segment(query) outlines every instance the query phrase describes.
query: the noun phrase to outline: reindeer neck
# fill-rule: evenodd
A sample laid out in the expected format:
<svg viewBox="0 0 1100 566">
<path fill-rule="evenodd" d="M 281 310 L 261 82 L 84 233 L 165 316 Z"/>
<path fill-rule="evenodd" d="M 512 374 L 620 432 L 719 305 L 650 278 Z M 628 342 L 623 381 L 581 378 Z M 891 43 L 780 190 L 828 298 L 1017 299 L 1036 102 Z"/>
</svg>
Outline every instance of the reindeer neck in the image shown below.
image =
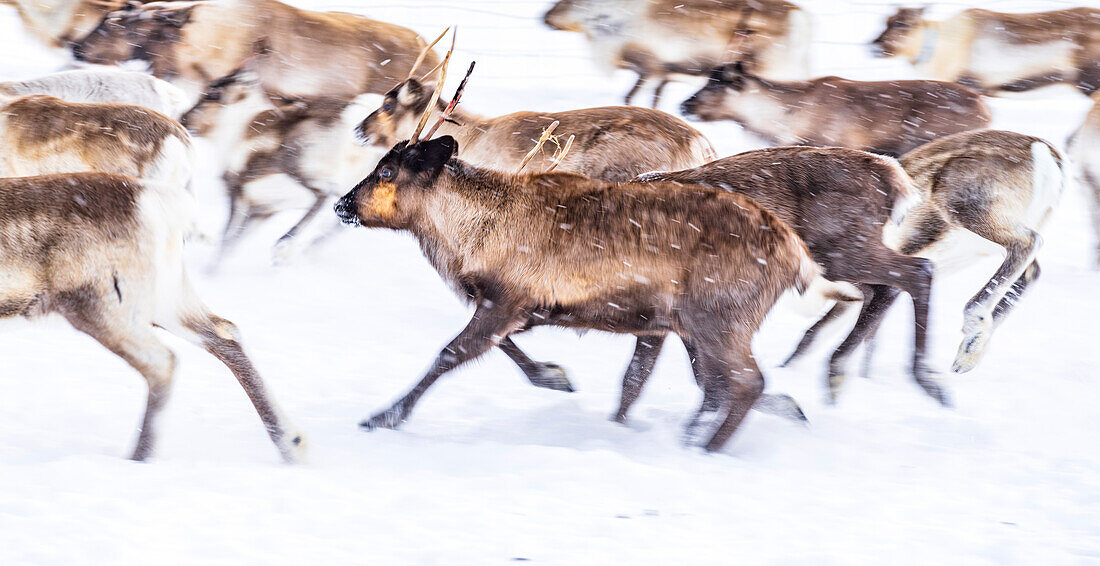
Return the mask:
<svg viewBox="0 0 1100 566">
<path fill-rule="evenodd" d="M 481 264 L 479 256 L 485 252 L 485 242 L 496 239 L 499 220 L 508 216 L 504 211 L 515 203 L 517 192 L 513 188 L 514 182 L 508 174 L 478 168 L 457 159 L 452 159 L 443 169 L 416 219 L 407 228 L 418 241 L 424 254 L 445 280 L 457 287 L 464 268 Z"/>
<path fill-rule="evenodd" d="M 455 138 L 462 148 L 467 145 L 483 131 L 483 125 L 488 118 L 466 110 L 460 105 L 452 111 L 452 119 L 462 125 L 449 122 L 444 122 L 437 131 L 437 135 L 449 135 Z M 448 104 L 440 99 L 437 103 L 437 112 L 443 112 Z M 433 120 L 438 118 L 438 114 L 433 114 Z M 430 119 L 429 123 L 433 123 Z"/>
</svg>

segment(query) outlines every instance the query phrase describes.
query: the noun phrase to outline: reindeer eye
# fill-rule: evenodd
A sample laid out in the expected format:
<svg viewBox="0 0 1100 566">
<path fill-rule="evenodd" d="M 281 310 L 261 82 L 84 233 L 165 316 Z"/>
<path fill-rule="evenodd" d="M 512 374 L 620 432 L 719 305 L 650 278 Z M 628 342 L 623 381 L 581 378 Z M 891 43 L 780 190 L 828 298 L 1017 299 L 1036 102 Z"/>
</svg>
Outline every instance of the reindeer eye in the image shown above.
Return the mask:
<svg viewBox="0 0 1100 566">
<path fill-rule="evenodd" d="M 393 112 L 395 104 L 392 99 L 388 99 L 383 102 L 382 109 L 385 112 Z"/>
<path fill-rule="evenodd" d="M 379 170 L 379 178 L 383 180 L 390 180 L 393 176 L 393 172 L 391 168 L 387 167 L 384 167 Z"/>
</svg>

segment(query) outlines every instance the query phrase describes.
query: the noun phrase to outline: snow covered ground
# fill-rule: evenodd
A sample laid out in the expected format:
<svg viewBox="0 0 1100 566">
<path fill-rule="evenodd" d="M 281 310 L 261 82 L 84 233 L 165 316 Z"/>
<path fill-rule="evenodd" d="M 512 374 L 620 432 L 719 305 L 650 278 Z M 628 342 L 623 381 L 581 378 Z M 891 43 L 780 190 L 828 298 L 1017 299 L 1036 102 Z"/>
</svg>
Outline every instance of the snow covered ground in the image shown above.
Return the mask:
<svg viewBox="0 0 1100 566">
<path fill-rule="evenodd" d="M 1091 238 L 1082 191 L 1067 193 L 1040 252 L 1044 275 L 998 332 L 983 363 L 970 374 L 943 374 L 958 408 L 942 409 L 920 393 L 905 374 L 912 336 L 909 301 L 900 301 L 883 328 L 872 380 L 851 376 L 838 407 L 823 404 L 822 375 L 834 336 L 796 368 L 776 368 L 809 322 L 777 307 L 755 343 L 771 389 L 797 397 L 812 422 L 808 427 L 753 413 L 722 454 L 706 455 L 677 443 L 682 423 L 700 400 L 680 345 L 670 341 L 628 427 L 608 422 L 633 341 L 625 337 L 540 330 L 516 339 L 537 358 L 569 367 L 577 392 L 566 394 L 532 388 L 502 354 L 494 352 L 440 382 L 401 431 L 360 432 L 355 424 L 404 393 L 469 316 L 406 236 L 362 229 L 346 233 L 315 254 L 283 268 L 270 267 L 270 246 L 296 215 L 279 216 L 246 243 L 217 278 L 200 273 L 212 250 L 198 245 L 189 252 L 197 287 L 214 310 L 239 324 L 256 363 L 286 410 L 309 433 L 311 459 L 303 466 L 282 465 L 245 396 L 224 366 L 193 346 L 168 337 L 182 362 L 155 458 L 144 465 L 126 461 L 146 394 L 144 382 L 119 359 L 59 321 L 4 332 L 0 355 L 0 564 L 303 564 L 486 565 L 525 561 L 541 564 L 1100 564 L 1100 354 L 1096 349 L 1100 274 L 1087 268 Z M 310 2 L 306 6 L 366 13 L 433 36 L 446 25 L 460 25 L 456 68 L 479 61 L 463 102 L 471 111 L 555 110 L 617 103 L 634 78 L 625 71 L 606 76 L 592 65 L 580 36 L 546 29 L 540 19 L 550 0 L 397 0 L 341 4 Z M 818 15 L 815 69 L 857 78 L 911 77 L 905 63 L 870 59 L 861 43 L 873 38 L 889 8 L 875 1 L 803 0 Z M 996 126 L 1042 136 L 1060 144 L 1083 118 L 1088 101 L 1068 88 L 993 100 Z M 998 260 L 992 257 L 936 282 L 930 352 L 934 365 L 946 369 L 958 344 L 962 304 L 992 274 Z M 31 77 L 59 67 L 63 60 L 25 38 L 10 6 L 0 8 L 0 79 Z M 729 122 L 700 125 L 723 155 L 760 145 Z M 211 180 L 198 187 L 211 229 L 224 218 L 224 200 Z M 1067 2 L 968 2 L 1006 11 L 1067 6 Z M 669 85 L 663 106 L 671 112 L 698 85 Z M 947 15 L 968 3 L 955 1 L 934 11 Z"/>
</svg>

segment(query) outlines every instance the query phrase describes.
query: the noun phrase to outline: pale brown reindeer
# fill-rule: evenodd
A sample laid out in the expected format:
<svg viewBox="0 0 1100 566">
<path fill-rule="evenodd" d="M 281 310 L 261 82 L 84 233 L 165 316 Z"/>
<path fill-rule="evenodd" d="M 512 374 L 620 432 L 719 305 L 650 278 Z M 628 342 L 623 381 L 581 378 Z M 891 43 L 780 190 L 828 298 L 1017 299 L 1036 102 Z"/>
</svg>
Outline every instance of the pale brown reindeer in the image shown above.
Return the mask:
<svg viewBox="0 0 1100 566">
<path fill-rule="evenodd" d="M 1005 91 L 1023 91 L 1058 83 L 1069 83 L 1088 95 L 1100 89 L 1100 7 L 1079 7 L 1069 9 L 1035 13 L 1002 13 L 981 9 L 966 9 L 944 21 L 925 20 L 923 8 L 902 8 L 887 20 L 885 31 L 871 43 L 873 52 L 881 57 L 903 57 L 927 78 L 958 82 L 992 95 Z"/>
<path fill-rule="evenodd" d="M 155 2 L 109 14 L 93 32 L 72 47 L 76 59 L 96 64 L 117 64 L 131 60 L 148 61 L 153 75 L 170 81 L 197 98 L 204 85 L 235 70 L 248 56 L 261 51 L 269 53 L 256 70 L 267 93 L 285 97 L 325 95 L 349 99 L 363 93 L 381 94 L 406 77 L 426 42 L 407 28 L 346 13 L 306 11 L 272 0 L 214 0 L 191 2 Z M 429 52 L 425 64 L 436 65 L 439 57 Z"/>
<path fill-rule="evenodd" d="M 245 67 L 208 85 L 201 100 L 180 119 L 191 133 L 212 140 L 225 161 L 222 165 L 230 206 L 221 246 L 212 267 L 216 267 L 251 228 L 261 221 L 300 202 L 306 209 L 301 219 L 280 238 L 274 249 L 274 260 L 282 263 L 293 253 L 296 237 L 313 223 L 322 208 L 371 169 L 384 152 L 361 146 L 355 136 L 354 127 L 378 105 L 379 95 L 361 95 L 352 100 L 327 96 L 310 96 L 272 107 L 256 75 Z M 259 186 L 253 182 L 275 174 L 284 174 L 302 187 L 274 190 L 269 185 Z"/>
<path fill-rule="evenodd" d="M 149 387 L 146 409 L 132 458 L 141 461 L 152 453 L 157 434 L 158 419 L 167 400 L 176 371 L 176 356 L 155 336 L 155 326 L 199 344 L 226 365 L 234 373 L 257 410 L 268 433 L 286 461 L 295 461 L 304 453 L 304 437 L 284 416 L 268 395 L 261 378 L 240 344 L 240 334 L 234 324 L 212 313 L 195 294 L 186 275 L 181 254 L 186 221 L 180 211 L 189 209 L 190 194 L 181 185 L 96 173 L 0 178 L 0 317 L 36 318 L 56 313 L 123 359 L 145 377 Z"/>
<path fill-rule="evenodd" d="M 709 451 L 721 449 L 764 390 L 764 379 L 751 353 L 750 340 L 770 307 L 787 288 L 806 289 L 821 271 L 798 236 L 778 218 L 748 198 L 717 189 L 661 183 L 614 184 L 567 172 L 518 175 L 478 167 L 456 158 L 459 146 L 453 137 L 444 136 L 435 140 L 398 143 L 380 162 L 374 171 L 336 204 L 339 217 L 354 225 L 410 231 L 442 278 L 477 307 L 469 324 L 440 354 L 422 380 L 389 409 L 360 423 L 365 428 L 396 428 L 408 418 L 420 396 L 443 374 L 501 344 L 509 335 L 534 326 L 550 325 L 639 335 L 675 333 L 692 347 L 702 379 L 727 412 L 702 442 Z M 687 429 L 693 439 L 702 427 L 701 411 Z"/>
<path fill-rule="evenodd" d="M 864 82 L 829 76 L 806 81 L 787 82 L 768 80 L 746 70 L 739 61 L 715 68 L 706 86 L 682 104 L 681 109 L 685 116 L 705 121 L 733 120 L 750 132 L 778 145 L 838 146 L 897 156 L 939 137 L 965 131 L 989 127 L 992 112 L 978 93 L 958 84 L 926 80 L 908 80 Z"/>
<path fill-rule="evenodd" d="M 775 79 L 800 79 L 808 76 L 811 21 L 807 14 L 795 4 L 784 0 L 559 0 L 544 16 L 546 24 L 554 29 L 583 33 L 590 44 L 595 58 L 603 67 L 633 70 L 638 74 L 638 80 L 625 97 L 625 103 L 629 105 L 635 95 L 650 78 L 659 81 L 653 96 L 653 107 L 658 105 L 664 86 L 676 76 L 706 76 L 711 69 L 728 61 L 743 60 L 756 72 Z"/>
<path fill-rule="evenodd" d="M 1040 273 L 1035 257 L 1042 243 L 1040 232 L 1065 189 L 1069 176 L 1067 161 L 1055 147 L 1042 139 L 1006 131 L 982 130 L 957 134 L 937 140 L 904 155 L 901 164 L 922 193 L 923 200 L 911 210 L 901 225 L 887 233 L 887 242 L 902 254 L 926 256 L 938 265 L 957 265 L 974 250 L 956 245 L 959 241 L 949 236 L 958 231 L 968 231 L 1002 247 L 1006 258 L 991 279 L 966 305 L 964 311 L 963 338 L 952 366 L 954 372 L 965 372 L 975 368 L 986 350 L 991 336 Z M 895 291 L 874 296 L 871 305 L 864 304 L 864 312 L 870 311 L 865 338 L 869 340 L 896 295 Z M 839 303 L 806 334 L 788 363 L 807 351 L 817 332 L 841 315 L 848 305 Z"/>
<path fill-rule="evenodd" d="M 57 173 L 94 172 L 115 173 L 180 186 L 187 186 L 192 175 L 193 163 L 190 135 L 174 120 L 151 109 L 126 104 L 70 102 L 42 94 L 17 98 L 0 105 L 0 178 Z"/>
</svg>

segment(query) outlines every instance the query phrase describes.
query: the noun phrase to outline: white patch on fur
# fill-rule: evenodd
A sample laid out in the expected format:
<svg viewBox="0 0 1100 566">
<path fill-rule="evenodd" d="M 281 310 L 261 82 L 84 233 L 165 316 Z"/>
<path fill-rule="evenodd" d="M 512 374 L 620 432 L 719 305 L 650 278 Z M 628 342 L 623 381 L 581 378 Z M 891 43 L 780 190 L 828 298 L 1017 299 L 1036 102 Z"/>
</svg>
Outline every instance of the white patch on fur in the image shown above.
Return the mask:
<svg viewBox="0 0 1100 566">
<path fill-rule="evenodd" d="M 1037 141 L 1031 144 L 1033 181 L 1032 186 L 1032 197 L 1025 215 L 1025 225 L 1034 230 L 1039 231 L 1047 215 L 1059 201 L 1069 179 L 1067 168 L 1059 166 L 1054 153 L 1054 149 L 1042 142 Z M 1067 161 L 1062 157 L 1063 166 Z"/>
<path fill-rule="evenodd" d="M 914 255 L 932 260 L 937 276 L 958 271 L 970 266 L 978 259 L 990 256 L 997 256 L 1004 257 L 1005 251 L 1003 247 L 964 229 L 949 230 L 941 239 Z"/>
<path fill-rule="evenodd" d="M 651 171 L 649 172 L 643 173 L 636 176 L 632 181 L 637 182 L 650 182 L 655 180 L 661 176 L 669 172 L 663 171 Z"/>
</svg>

